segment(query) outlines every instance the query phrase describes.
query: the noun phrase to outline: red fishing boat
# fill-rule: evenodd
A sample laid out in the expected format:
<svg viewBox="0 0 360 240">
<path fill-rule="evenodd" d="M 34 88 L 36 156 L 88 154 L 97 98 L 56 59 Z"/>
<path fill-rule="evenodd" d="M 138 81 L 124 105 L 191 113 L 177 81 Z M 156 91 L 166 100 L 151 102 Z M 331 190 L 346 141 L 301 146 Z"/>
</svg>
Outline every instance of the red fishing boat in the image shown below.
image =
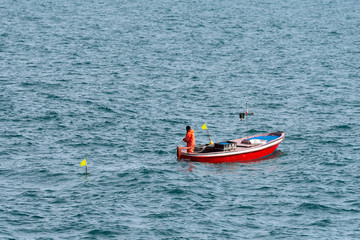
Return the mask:
<svg viewBox="0 0 360 240">
<path fill-rule="evenodd" d="M 187 152 L 188 147 L 177 147 L 177 155 L 178 159 L 186 159 L 191 161 L 213 163 L 245 162 L 257 159 L 268 157 L 276 151 L 280 143 L 285 139 L 285 132 L 275 132 L 245 137 L 224 142 L 220 142 L 213 144 L 210 138 L 210 136 L 205 123 L 202 129 L 206 129 L 209 136 L 210 144 L 195 146 L 193 153 Z M 238 114 L 242 121 L 246 116 L 247 134 L 248 132 L 248 115 L 254 115 L 254 113 L 248 113 L 248 108 L 246 102 L 246 112 Z"/>
<path fill-rule="evenodd" d="M 261 134 L 223 142 L 216 143 L 211 145 L 210 144 L 202 145 L 197 145 L 192 153 L 187 153 L 187 147 L 177 147 L 177 153 L 178 159 L 186 159 L 191 161 L 213 163 L 243 162 L 266 157 L 274 153 L 278 147 L 280 143 L 284 140 L 285 136 L 285 132 L 272 132 L 274 133 Z"/>
</svg>

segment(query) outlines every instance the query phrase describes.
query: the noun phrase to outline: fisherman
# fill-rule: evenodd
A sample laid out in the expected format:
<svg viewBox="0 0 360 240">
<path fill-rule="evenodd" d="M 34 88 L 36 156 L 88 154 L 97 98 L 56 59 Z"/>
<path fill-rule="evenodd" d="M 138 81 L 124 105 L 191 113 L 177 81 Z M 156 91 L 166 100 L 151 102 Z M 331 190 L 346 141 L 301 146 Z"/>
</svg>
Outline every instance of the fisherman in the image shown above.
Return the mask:
<svg viewBox="0 0 360 240">
<path fill-rule="evenodd" d="M 194 130 L 189 126 L 186 127 L 187 132 L 186 137 L 182 140 L 187 143 L 187 147 L 189 147 L 187 151 L 189 153 L 193 153 L 193 151 L 195 147 L 195 141 Z"/>
</svg>

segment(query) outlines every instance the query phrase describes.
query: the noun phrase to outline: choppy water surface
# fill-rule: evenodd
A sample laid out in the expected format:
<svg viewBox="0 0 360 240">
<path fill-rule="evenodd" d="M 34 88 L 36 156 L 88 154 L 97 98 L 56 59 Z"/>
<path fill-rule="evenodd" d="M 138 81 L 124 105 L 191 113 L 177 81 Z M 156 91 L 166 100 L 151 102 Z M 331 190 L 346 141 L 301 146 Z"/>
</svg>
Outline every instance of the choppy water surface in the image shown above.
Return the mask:
<svg viewBox="0 0 360 240">
<path fill-rule="evenodd" d="M 359 203 L 360 170 L 359 125 L 360 102 L 359 95 L 360 57 L 360 1 L 299 1 L 206 1 L 170 0 L 148 1 L 71 1 L 5 0 L 0 3 L 0 235 L 2 239 L 356 239 L 360 236 Z M 288 134 L 275 155 L 268 159 L 246 164 L 208 164 L 181 162 L 176 161 L 176 147 L 185 135 L 185 125 L 194 127 L 197 143 L 206 143 L 208 139 L 201 126 L 206 121 L 213 142 L 245 136 L 246 124 L 238 120 L 238 113 L 244 111 L 246 101 L 254 114 L 250 119 L 249 132 L 255 134 L 281 130 Z M 89 177 L 79 165 L 85 157 L 88 163 Z"/>
</svg>

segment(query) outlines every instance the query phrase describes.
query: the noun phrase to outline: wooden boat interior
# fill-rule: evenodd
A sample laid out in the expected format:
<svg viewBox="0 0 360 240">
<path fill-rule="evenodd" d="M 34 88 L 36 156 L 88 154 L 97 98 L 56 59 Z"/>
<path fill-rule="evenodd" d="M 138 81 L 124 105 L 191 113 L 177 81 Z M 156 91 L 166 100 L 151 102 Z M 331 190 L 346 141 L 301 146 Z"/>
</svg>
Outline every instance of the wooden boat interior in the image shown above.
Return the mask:
<svg viewBox="0 0 360 240">
<path fill-rule="evenodd" d="M 231 140 L 226 143 L 236 143 L 236 147 L 233 149 L 227 150 L 223 150 L 215 147 L 215 146 L 220 143 L 216 143 L 212 145 L 208 144 L 200 145 L 195 146 L 194 151 L 194 153 L 205 153 L 216 152 L 233 151 L 238 150 L 242 148 L 248 148 L 266 144 L 269 142 L 274 140 L 278 138 L 282 135 L 282 132 L 276 132 L 265 135 L 264 135 L 248 138 L 243 138 Z"/>
</svg>

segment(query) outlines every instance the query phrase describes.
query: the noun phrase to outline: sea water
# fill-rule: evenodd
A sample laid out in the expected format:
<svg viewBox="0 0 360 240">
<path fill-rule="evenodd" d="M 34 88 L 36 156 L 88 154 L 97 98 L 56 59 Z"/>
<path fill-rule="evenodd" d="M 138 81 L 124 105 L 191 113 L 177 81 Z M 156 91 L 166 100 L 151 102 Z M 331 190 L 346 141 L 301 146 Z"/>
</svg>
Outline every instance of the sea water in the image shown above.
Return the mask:
<svg viewBox="0 0 360 240">
<path fill-rule="evenodd" d="M 225 1 L 153 0 L 146 1 L 92 0 L 87 1 L 65 0 L 1 0 L 0 8 L 0 239 L 358 239 L 360 235 L 360 172 L 359 123 L 360 103 L 359 94 L 360 60 L 360 2 L 356 0 L 283 0 Z M 217 164 L 192 163 L 176 160 L 176 146 L 184 146 L 185 128 L 188 124 L 194 129 L 197 144 L 209 143 L 208 133 L 200 128 L 206 122 L 212 142 L 218 142 L 243 137 L 267 132 L 285 131 L 286 137 L 272 157 L 251 163 Z M 239 113 L 244 112 L 246 102 L 253 115 L 248 117 L 248 125 L 239 119 Z M 87 159 L 87 176 L 80 162 Z"/>
</svg>

